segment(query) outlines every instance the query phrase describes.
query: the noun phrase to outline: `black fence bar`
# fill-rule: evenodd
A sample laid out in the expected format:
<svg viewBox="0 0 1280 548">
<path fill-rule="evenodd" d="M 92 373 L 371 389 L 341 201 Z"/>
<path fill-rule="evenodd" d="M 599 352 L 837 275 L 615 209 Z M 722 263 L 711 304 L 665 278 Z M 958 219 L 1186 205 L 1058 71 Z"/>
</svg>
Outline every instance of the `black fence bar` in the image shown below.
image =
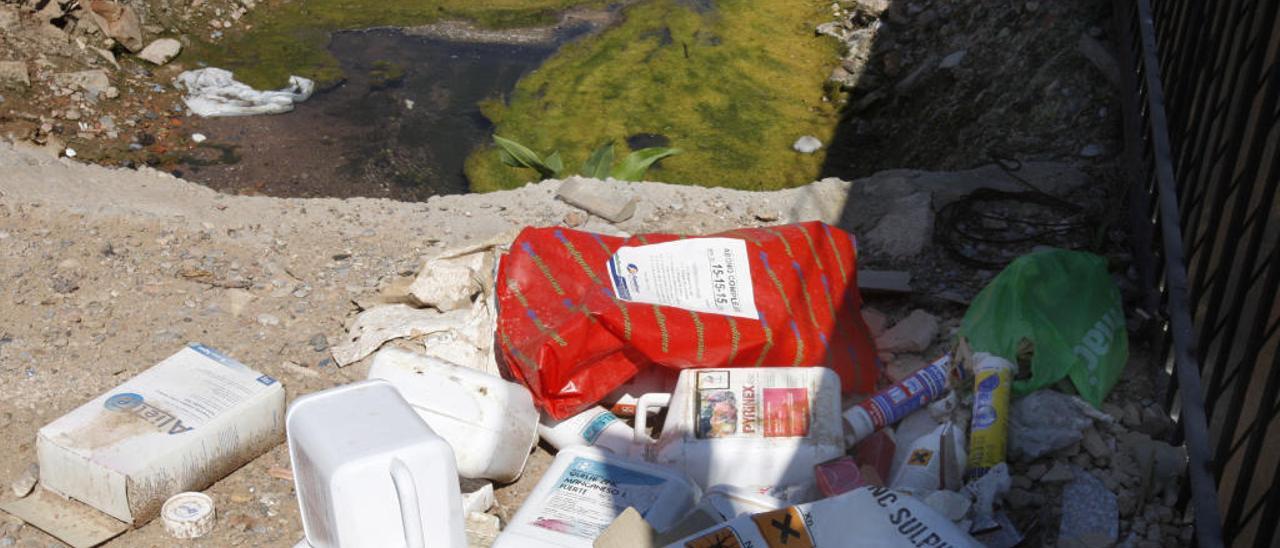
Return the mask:
<svg viewBox="0 0 1280 548">
<path fill-rule="evenodd" d="M 1140 307 L 1155 317 L 1155 363 L 1172 369 L 1157 385 L 1167 385 L 1164 403 L 1177 417 L 1179 428 L 1169 441 L 1186 444 L 1190 464 L 1179 508 L 1194 516 L 1197 542 L 1202 546 L 1274 546 L 1280 537 L 1280 0 L 1114 0 L 1126 141 L 1124 165 L 1131 180 L 1129 196 L 1135 264 L 1144 292 Z"/>
</svg>

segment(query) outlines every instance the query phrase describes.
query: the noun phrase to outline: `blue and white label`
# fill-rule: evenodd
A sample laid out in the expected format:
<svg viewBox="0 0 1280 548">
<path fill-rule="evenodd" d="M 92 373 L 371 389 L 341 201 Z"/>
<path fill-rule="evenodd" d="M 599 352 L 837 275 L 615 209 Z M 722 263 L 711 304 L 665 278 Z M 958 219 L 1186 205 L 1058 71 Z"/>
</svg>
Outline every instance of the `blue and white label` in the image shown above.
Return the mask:
<svg viewBox="0 0 1280 548">
<path fill-rule="evenodd" d="M 759 314 L 755 304 L 750 264 L 745 241 L 733 238 L 692 238 L 640 246 L 621 246 L 606 264 L 615 296 L 625 301 L 676 307 L 699 312 L 757 319 Z"/>
<path fill-rule="evenodd" d="M 633 507 L 644 516 L 651 510 L 669 481 L 665 478 L 607 462 L 580 457 L 575 457 L 558 479 L 550 494 L 542 501 L 539 510 L 530 524 L 545 529 L 587 539 L 595 539 L 628 507 Z"/>
<path fill-rule="evenodd" d="M 606 411 L 595 417 L 585 425 L 580 434 L 586 443 L 590 445 L 594 445 L 596 441 L 608 426 L 619 420 L 613 413 Z"/>
</svg>

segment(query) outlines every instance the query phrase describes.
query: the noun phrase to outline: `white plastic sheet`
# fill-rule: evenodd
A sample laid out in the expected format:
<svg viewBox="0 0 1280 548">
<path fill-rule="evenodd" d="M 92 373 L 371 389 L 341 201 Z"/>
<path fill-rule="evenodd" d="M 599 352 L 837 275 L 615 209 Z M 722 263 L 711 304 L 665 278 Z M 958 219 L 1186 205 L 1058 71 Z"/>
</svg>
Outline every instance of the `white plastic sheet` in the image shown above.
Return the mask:
<svg viewBox="0 0 1280 548">
<path fill-rule="evenodd" d="M 259 91 L 234 79 L 232 72 L 219 68 L 209 67 L 180 73 L 175 80 L 175 85 L 187 93 L 183 99 L 190 110 L 201 117 L 219 117 L 285 113 L 291 111 L 296 103 L 304 101 L 313 93 L 315 85 L 311 80 L 296 76 L 290 76 L 288 87 L 274 91 Z"/>
</svg>

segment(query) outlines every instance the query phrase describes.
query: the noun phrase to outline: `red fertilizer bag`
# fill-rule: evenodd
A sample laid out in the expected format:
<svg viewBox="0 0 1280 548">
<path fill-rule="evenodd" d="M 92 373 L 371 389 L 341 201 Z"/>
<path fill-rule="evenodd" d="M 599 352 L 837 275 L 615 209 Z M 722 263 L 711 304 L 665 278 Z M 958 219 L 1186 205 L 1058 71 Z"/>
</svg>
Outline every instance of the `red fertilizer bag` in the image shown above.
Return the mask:
<svg viewBox="0 0 1280 548">
<path fill-rule="evenodd" d="M 536 401 L 551 415 L 562 420 L 595 403 L 644 368 L 657 365 L 669 368 L 827 366 L 838 372 L 844 392 L 872 392 L 881 371 L 871 335 L 862 320 L 856 280 L 856 244 L 852 235 L 819 222 L 735 230 L 712 235 L 692 237 L 651 233 L 622 239 L 556 227 L 523 229 L 500 264 L 497 290 L 499 355 L 512 375 L 530 389 Z"/>
</svg>

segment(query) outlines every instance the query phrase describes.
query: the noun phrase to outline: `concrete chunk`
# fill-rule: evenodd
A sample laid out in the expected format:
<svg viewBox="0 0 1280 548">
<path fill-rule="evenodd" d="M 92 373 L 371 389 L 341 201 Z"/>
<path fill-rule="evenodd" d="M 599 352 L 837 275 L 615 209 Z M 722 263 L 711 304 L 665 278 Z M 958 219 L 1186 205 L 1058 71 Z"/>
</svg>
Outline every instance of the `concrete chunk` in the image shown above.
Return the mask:
<svg viewBox="0 0 1280 548">
<path fill-rule="evenodd" d="M 878 350 L 885 352 L 924 352 L 929 346 L 937 335 L 939 328 L 939 322 L 936 317 L 922 310 L 916 310 L 896 324 L 876 340 Z"/>
<path fill-rule="evenodd" d="M 569 204 L 614 223 L 619 223 L 631 218 L 635 213 L 638 202 L 637 196 L 621 193 L 606 183 L 597 180 L 574 177 L 563 181 L 556 193 L 557 197 Z"/>
</svg>

